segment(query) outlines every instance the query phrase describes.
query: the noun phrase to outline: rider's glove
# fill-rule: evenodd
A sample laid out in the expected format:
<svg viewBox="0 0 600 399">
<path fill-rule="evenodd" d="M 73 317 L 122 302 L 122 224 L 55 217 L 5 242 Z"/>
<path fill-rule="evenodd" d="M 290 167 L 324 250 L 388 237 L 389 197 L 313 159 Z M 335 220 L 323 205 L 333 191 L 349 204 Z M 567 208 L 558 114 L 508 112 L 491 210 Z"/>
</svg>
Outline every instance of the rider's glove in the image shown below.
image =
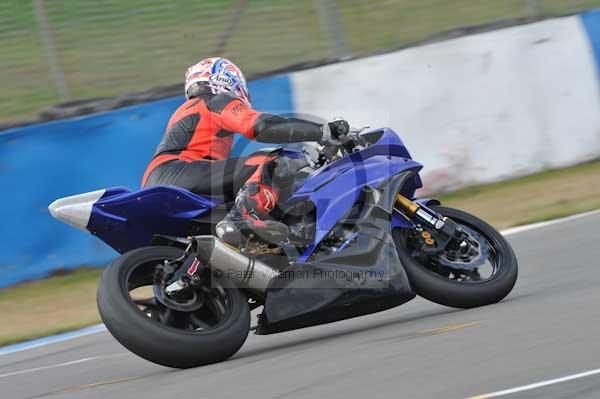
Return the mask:
<svg viewBox="0 0 600 399">
<path fill-rule="evenodd" d="M 340 139 L 349 133 L 350 127 L 347 121 L 342 119 L 337 119 L 321 126 L 322 136 L 321 140 L 319 140 L 319 144 L 330 144 L 337 145 L 341 144 Z"/>
</svg>

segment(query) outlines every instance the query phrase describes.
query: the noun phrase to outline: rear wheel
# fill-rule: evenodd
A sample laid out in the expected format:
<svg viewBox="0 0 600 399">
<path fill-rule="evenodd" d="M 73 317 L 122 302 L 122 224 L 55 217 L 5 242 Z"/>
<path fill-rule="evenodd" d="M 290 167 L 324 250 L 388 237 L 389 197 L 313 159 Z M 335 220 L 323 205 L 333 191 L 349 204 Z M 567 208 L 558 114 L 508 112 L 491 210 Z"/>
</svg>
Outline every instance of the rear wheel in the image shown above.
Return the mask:
<svg viewBox="0 0 600 399">
<path fill-rule="evenodd" d="M 471 308 L 495 303 L 500 301 L 510 293 L 516 282 L 518 271 L 517 259 L 510 245 L 502 235 L 490 225 L 474 216 L 460 210 L 439 206 L 430 207 L 442 215 L 450 218 L 463 227 L 470 241 L 471 250 L 463 252 L 451 250 L 445 251 L 442 255 L 434 257 L 423 256 L 411 243 L 411 231 L 396 229 L 393 233 L 400 257 L 412 286 L 417 294 L 431 301 L 447 306 L 458 308 Z M 468 262 L 475 257 L 481 258 L 476 267 Z"/>
<path fill-rule="evenodd" d="M 246 340 L 250 327 L 250 315 L 247 298 L 231 281 L 224 279 L 207 279 L 206 284 L 199 285 L 193 294 L 197 305 L 190 311 L 181 311 L 165 305 L 153 295 L 154 272 L 157 265 L 180 258 L 184 252 L 178 248 L 157 246 L 137 249 L 124 254 L 114 262 L 103 272 L 97 292 L 97 302 L 101 317 L 111 334 L 125 347 L 136 354 L 152 362 L 173 368 L 188 368 L 223 361 L 235 354 Z"/>
</svg>

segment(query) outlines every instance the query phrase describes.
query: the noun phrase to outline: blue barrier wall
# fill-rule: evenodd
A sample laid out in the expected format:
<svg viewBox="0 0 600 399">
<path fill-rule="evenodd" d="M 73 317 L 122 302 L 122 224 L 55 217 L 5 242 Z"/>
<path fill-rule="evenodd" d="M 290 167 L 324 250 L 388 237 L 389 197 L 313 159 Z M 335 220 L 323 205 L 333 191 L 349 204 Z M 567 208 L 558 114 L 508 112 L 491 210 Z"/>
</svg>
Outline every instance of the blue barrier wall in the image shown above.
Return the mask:
<svg viewBox="0 0 600 399">
<path fill-rule="evenodd" d="M 113 186 L 139 187 L 140 178 L 161 136 L 169 116 L 184 99 L 177 97 L 80 118 L 23 127 L 0 133 L 0 287 L 48 275 L 53 270 L 87 265 L 102 266 L 117 254 L 106 245 L 89 235 L 52 219 L 47 210 L 47 205 L 57 198 Z M 311 71 L 297 72 L 293 80 L 299 87 L 292 89 L 289 75 L 284 75 L 254 81 L 249 84 L 256 108 L 279 113 L 294 112 L 293 98 L 314 108 L 322 101 L 324 110 L 337 104 L 327 96 L 340 95 L 338 106 L 347 105 L 355 95 L 331 89 L 331 84 L 344 79 L 344 74 L 313 75 Z M 581 22 L 585 29 L 600 73 L 600 9 L 581 14 Z M 245 138 L 236 140 L 234 154 L 249 153 L 261 147 L 258 143 L 249 144 Z M 380 92 L 373 94 L 367 93 L 359 99 L 371 106 L 381 100 Z M 300 76 L 311 76 L 304 84 L 297 83 Z M 411 145 L 419 145 L 423 140 L 414 139 Z M 433 112 L 428 106 L 426 118 L 430 118 Z M 398 121 L 401 127 L 409 118 Z M 428 146 L 422 153 L 427 154 L 431 152 Z M 434 163 L 426 162 L 430 171 Z M 370 69 L 375 59 L 369 58 Z M 395 88 L 392 94 L 395 98 L 398 92 Z M 479 117 L 472 120 L 488 120 Z M 421 118 L 417 118 L 422 129 Z"/>
<path fill-rule="evenodd" d="M 182 96 L 129 107 L 105 113 L 12 129 L 0 134 L 0 287 L 46 276 L 54 270 L 72 268 L 82 265 L 102 266 L 116 256 L 116 252 L 100 241 L 90 235 L 54 220 L 47 211 L 47 206 L 57 198 L 113 186 L 139 187 L 140 179 L 159 141 L 170 114 L 184 101 Z M 287 74 L 249 82 L 254 105 L 257 109 L 275 112 L 293 112 L 290 82 Z M 234 147 L 235 154 L 245 154 L 260 148 L 260 143 L 250 143 L 244 138 L 239 138 Z"/>
<path fill-rule="evenodd" d="M 600 76 L 600 9 L 597 9 L 581 14 L 581 18 L 584 26 L 586 30 L 592 49 L 594 53 L 599 76 Z"/>
</svg>

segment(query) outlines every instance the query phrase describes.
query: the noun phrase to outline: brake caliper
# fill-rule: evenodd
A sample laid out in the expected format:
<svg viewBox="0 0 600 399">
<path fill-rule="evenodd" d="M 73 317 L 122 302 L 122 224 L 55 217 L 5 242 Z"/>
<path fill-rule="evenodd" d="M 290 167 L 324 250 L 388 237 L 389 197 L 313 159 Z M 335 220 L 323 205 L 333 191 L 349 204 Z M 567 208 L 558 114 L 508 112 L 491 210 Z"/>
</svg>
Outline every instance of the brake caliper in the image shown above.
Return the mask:
<svg viewBox="0 0 600 399">
<path fill-rule="evenodd" d="M 190 253 L 191 246 L 189 246 L 182 258 L 170 262 L 166 261 L 162 264 L 156 266 L 154 274 L 154 283 L 153 290 L 156 299 L 168 307 L 176 310 L 185 311 L 191 311 L 196 310 L 203 306 L 204 298 L 196 293 L 196 289 L 201 283 L 200 272 L 202 268 L 196 257 L 194 252 Z"/>
<path fill-rule="evenodd" d="M 426 229 L 421 234 L 426 233 L 429 237 L 422 237 L 426 246 L 425 248 L 430 247 L 428 252 L 432 253 L 444 251 L 448 245 L 449 246 L 458 248 L 465 239 L 465 235 L 460 226 L 452 220 L 439 214 L 425 206 L 418 204 L 399 194 L 396 197 L 396 205 L 418 225 L 423 225 Z"/>
</svg>

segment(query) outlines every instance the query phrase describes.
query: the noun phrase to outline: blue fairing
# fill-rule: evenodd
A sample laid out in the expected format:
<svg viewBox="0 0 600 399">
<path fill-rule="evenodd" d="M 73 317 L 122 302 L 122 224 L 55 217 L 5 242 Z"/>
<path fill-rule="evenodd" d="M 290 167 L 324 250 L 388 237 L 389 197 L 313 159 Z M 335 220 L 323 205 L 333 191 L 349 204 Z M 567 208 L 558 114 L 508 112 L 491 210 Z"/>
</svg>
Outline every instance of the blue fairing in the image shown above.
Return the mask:
<svg viewBox="0 0 600 399">
<path fill-rule="evenodd" d="M 316 205 L 316 234 L 313 242 L 298 260 L 306 260 L 323 239 L 341 218 L 346 216 L 358 199 L 361 192 L 365 186 L 376 187 L 391 177 L 410 170 L 415 172 L 414 178 L 403 187 L 403 194 L 412 198 L 416 189 L 422 187 L 418 173 L 423 166 L 413 160 L 399 136 L 389 128 L 365 133 L 372 136 L 375 143 L 363 150 L 342 158 L 311 174 L 295 191 L 287 202 L 310 201 Z M 121 187 L 109 189 L 103 195 L 93 206 L 87 229 L 115 249 L 121 253 L 150 244 L 154 235 L 158 234 L 176 236 L 185 236 L 190 230 L 190 221 L 205 214 L 215 207 L 223 203 L 222 199 L 199 196 L 180 188 L 172 186 L 159 186 L 136 192 Z M 411 222 L 399 215 L 392 215 L 392 227 L 408 228 L 413 227 Z M 279 155 L 291 158 L 303 158 L 303 153 L 287 149 L 280 149 Z"/>
<path fill-rule="evenodd" d="M 336 161 L 310 175 L 307 179 L 295 192 L 288 201 L 291 202 L 309 200 L 316 205 L 316 232 L 314 241 L 300 259 L 307 259 L 322 239 L 326 236 L 336 223 L 348 213 L 359 197 L 364 186 L 376 187 L 390 177 L 409 170 L 417 172 L 421 169 L 422 165 L 412 160 L 400 137 L 390 129 L 384 129 L 376 143 L 363 150 Z M 421 182 L 417 174 L 413 182 L 411 192 L 406 194 L 412 197 L 416 189 L 421 187 Z M 400 227 L 409 226 L 396 218 L 395 222 Z"/>
<path fill-rule="evenodd" d="M 201 216 L 223 202 L 220 198 L 209 198 L 196 195 L 184 189 L 172 186 L 159 186 L 136 192 L 121 187 L 117 188 L 107 189 L 103 197 L 94 204 L 87 228 L 91 233 L 97 236 L 116 250 L 121 253 L 150 244 L 153 235 L 160 234 L 178 236 L 184 236 L 188 231 L 190 224 L 190 220 Z"/>
</svg>

